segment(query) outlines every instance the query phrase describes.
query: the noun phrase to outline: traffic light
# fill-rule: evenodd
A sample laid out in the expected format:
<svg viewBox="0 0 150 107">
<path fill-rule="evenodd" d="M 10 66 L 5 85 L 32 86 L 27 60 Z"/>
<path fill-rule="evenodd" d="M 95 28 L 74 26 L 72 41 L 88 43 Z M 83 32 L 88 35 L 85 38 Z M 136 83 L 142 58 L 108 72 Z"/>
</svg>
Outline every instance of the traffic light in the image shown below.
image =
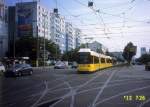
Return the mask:
<svg viewBox="0 0 150 107">
<path fill-rule="evenodd" d="M 53 12 L 57 14 L 58 14 L 58 9 L 56 8 L 54 8 Z"/>
<path fill-rule="evenodd" d="M 88 7 L 93 7 L 93 2 L 91 1 L 88 2 Z"/>
</svg>

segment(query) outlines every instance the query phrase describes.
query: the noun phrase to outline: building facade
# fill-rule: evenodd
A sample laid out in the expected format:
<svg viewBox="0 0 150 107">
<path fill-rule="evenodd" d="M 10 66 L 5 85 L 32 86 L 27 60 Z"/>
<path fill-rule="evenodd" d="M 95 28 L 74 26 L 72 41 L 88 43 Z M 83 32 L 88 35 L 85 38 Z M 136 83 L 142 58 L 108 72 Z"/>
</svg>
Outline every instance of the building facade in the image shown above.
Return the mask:
<svg viewBox="0 0 150 107">
<path fill-rule="evenodd" d="M 50 39 L 50 13 L 47 9 L 43 7 L 39 4 L 37 3 L 39 2 L 21 2 L 16 4 L 16 24 L 17 22 L 16 28 L 17 28 L 16 32 L 17 37 L 26 36 L 41 37 L 45 37 L 46 39 Z"/>
<path fill-rule="evenodd" d="M 123 60 L 122 61 L 124 60 L 123 55 L 122 57 L 123 52 L 110 52 L 108 53 L 112 55 L 112 57 L 114 57 L 119 60 Z"/>
<path fill-rule="evenodd" d="M 89 48 L 93 51 L 100 53 L 105 54 L 108 50 L 105 46 L 100 43 L 96 41 L 95 41 L 91 43 L 86 44 L 88 45 L 88 49 Z"/>
<path fill-rule="evenodd" d="M 66 33 L 66 51 L 69 51 L 75 48 L 75 31 L 71 23 L 67 22 L 66 23 L 66 27 L 65 25 Z"/>
<path fill-rule="evenodd" d="M 141 47 L 141 55 L 146 54 L 146 47 Z"/>
<path fill-rule="evenodd" d="M 50 16 L 51 16 L 50 21 L 51 25 L 50 23 L 51 27 L 50 25 L 51 33 L 51 40 L 58 45 L 61 51 L 61 53 L 64 53 L 66 49 L 66 43 L 65 28 L 65 21 L 64 17 L 60 16 L 60 15 L 55 13 L 51 13 Z"/>
<path fill-rule="evenodd" d="M 76 48 L 77 47 L 79 47 L 81 43 L 81 30 L 79 29 L 74 29 L 72 24 L 68 22 L 66 22 L 64 17 L 57 13 L 53 12 L 52 12 L 49 10 L 40 5 L 37 1 L 32 1 L 34 2 L 20 2 L 18 3 L 14 6 L 9 7 L 9 30 L 8 28 L 9 34 L 9 41 L 11 41 L 9 44 L 10 47 L 18 37 L 19 38 L 23 36 L 43 37 L 44 37 L 49 40 L 51 40 L 60 47 L 58 48 L 60 49 L 62 54 L 66 51 L 69 51 Z M 12 18 L 12 22 L 11 20 Z"/>
<path fill-rule="evenodd" d="M 81 35 L 82 37 L 81 30 L 77 28 L 75 30 L 75 47 L 77 48 L 81 46 Z"/>
<path fill-rule="evenodd" d="M 0 57 L 2 57 L 6 56 L 6 52 L 8 51 L 8 35 L 7 28 L 8 30 L 7 26 L 8 28 L 7 23 L 7 6 L 5 4 L 5 0 L 0 0 Z"/>
<path fill-rule="evenodd" d="M 16 31 L 16 7 L 14 6 L 9 6 L 8 9 L 8 56 L 11 57 L 15 57 L 15 45 Z"/>
</svg>

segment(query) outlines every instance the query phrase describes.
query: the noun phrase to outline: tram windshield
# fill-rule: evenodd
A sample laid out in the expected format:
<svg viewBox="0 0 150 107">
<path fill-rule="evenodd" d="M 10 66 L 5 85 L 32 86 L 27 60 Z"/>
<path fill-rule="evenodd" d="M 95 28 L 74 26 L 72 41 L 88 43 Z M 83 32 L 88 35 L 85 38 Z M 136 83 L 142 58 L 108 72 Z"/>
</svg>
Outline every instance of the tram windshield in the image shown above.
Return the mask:
<svg viewBox="0 0 150 107">
<path fill-rule="evenodd" d="M 91 57 L 90 53 L 86 52 L 80 52 L 79 54 L 78 63 L 81 64 L 88 64 L 92 63 L 92 55 Z"/>
</svg>

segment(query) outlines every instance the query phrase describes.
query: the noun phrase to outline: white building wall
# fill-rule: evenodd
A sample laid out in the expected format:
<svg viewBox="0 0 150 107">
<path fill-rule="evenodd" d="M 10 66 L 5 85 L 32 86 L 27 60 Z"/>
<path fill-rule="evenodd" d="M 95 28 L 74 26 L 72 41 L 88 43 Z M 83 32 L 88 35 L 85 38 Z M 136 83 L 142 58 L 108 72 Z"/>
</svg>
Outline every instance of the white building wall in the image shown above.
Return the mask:
<svg viewBox="0 0 150 107">
<path fill-rule="evenodd" d="M 104 53 L 105 54 L 108 49 L 100 43 L 96 41 L 95 41 L 91 43 L 88 43 L 88 47 L 93 51 L 100 52 L 100 53 Z"/>
<path fill-rule="evenodd" d="M 39 37 L 44 37 L 44 35 L 46 39 L 50 39 L 50 14 L 49 10 L 44 7 L 37 2 L 24 2 L 20 3 L 17 3 L 17 9 L 24 7 L 26 10 L 26 12 L 28 8 L 32 9 L 32 15 L 31 13 L 32 19 L 29 20 L 32 21 L 25 24 L 32 24 L 33 30 L 32 28 L 33 36 L 36 37 L 37 37 L 37 33 Z M 15 14 L 18 16 L 18 13 Z"/>
<path fill-rule="evenodd" d="M 64 53 L 66 49 L 65 50 L 66 45 L 64 44 L 66 44 L 65 33 L 65 21 L 64 17 L 61 16 L 57 14 L 53 13 L 51 13 L 51 15 L 50 22 L 51 20 L 50 24 L 51 23 L 50 27 L 51 31 L 51 40 L 57 44 L 58 44 L 62 54 L 63 53 Z"/>
<path fill-rule="evenodd" d="M 141 55 L 146 54 L 146 47 L 141 47 Z"/>
<path fill-rule="evenodd" d="M 37 21 L 38 31 L 38 35 L 41 37 L 43 37 L 46 36 L 44 37 L 50 40 L 51 36 L 50 38 L 50 31 L 51 33 L 50 28 L 50 11 L 42 6 L 38 4 L 37 7 Z"/>
<path fill-rule="evenodd" d="M 75 31 L 75 45 L 76 49 L 78 47 L 80 47 L 81 43 L 81 39 L 82 33 L 81 35 L 81 30 L 76 28 Z"/>
<path fill-rule="evenodd" d="M 66 23 L 66 42 L 67 40 L 66 45 L 66 50 L 69 51 L 75 48 L 74 41 L 75 43 L 75 31 L 71 23 L 67 22 Z"/>
</svg>

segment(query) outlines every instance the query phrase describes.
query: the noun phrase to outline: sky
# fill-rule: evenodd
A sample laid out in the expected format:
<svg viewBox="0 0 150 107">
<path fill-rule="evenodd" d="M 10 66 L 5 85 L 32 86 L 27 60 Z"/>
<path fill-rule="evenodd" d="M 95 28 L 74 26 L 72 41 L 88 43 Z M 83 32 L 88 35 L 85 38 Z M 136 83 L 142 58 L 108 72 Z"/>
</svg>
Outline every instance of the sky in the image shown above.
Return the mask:
<svg viewBox="0 0 150 107">
<path fill-rule="evenodd" d="M 65 17 L 66 21 L 71 22 L 75 28 L 80 28 L 84 34 L 83 38 L 93 37 L 92 38 L 94 39 L 87 39 L 83 41 L 86 42 L 91 42 L 96 40 L 97 41 L 101 43 L 106 47 L 108 48 L 110 52 L 115 51 L 123 51 L 124 48 L 127 43 L 130 42 L 137 46 L 137 57 L 140 56 L 140 48 L 142 47 L 146 47 L 148 52 L 150 48 L 150 0 L 40 0 L 41 5 L 45 6 L 48 9 L 53 10 L 53 8 L 58 8 L 60 14 Z M 6 0 L 7 5 L 13 5 L 17 2 L 25 1 L 34 1 L 32 0 Z M 88 1 L 93 1 L 94 5 L 93 8 L 89 8 L 88 5 Z"/>
</svg>

